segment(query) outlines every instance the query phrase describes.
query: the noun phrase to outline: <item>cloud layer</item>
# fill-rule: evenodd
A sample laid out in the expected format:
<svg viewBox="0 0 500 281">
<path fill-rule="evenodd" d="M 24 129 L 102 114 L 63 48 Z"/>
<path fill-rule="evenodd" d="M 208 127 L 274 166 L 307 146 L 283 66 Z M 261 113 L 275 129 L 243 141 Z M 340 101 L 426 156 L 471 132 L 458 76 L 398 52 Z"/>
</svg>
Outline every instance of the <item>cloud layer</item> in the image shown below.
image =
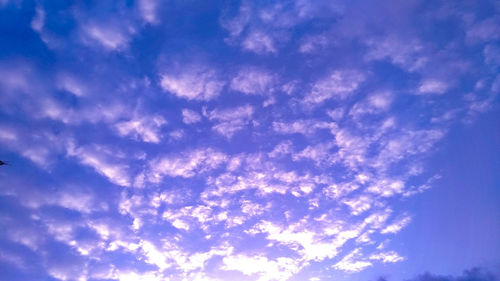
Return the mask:
<svg viewBox="0 0 500 281">
<path fill-rule="evenodd" d="M 0 61 L 0 156 L 14 164 L 0 169 L 0 228 L 0 269 L 8 280 L 260 280 L 329 280 L 337 273 L 356 274 L 368 269 L 408 261 L 392 242 L 418 215 L 405 207 L 408 200 L 432 187 L 441 176 L 425 161 L 436 152 L 452 127 L 473 123 L 478 116 L 497 105 L 500 89 L 499 60 L 500 7 L 492 1 L 479 4 L 415 1 L 404 3 L 388 0 L 376 5 L 367 1 L 353 3 L 293 1 L 210 3 L 144 1 L 69 3 L 0 1 L 1 34 Z M 453 278 L 425 275 L 414 280 L 496 280 L 473 269 L 462 277 Z"/>
</svg>

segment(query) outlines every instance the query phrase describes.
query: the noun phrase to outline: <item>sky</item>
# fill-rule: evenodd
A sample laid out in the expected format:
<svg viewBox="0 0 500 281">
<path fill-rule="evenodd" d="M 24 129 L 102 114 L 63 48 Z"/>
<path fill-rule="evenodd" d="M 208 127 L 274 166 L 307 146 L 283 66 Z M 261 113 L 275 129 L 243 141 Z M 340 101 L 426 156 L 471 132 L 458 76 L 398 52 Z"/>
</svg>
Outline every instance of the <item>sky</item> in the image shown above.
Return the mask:
<svg viewBox="0 0 500 281">
<path fill-rule="evenodd" d="M 500 274 L 500 1 L 387 0 L 319 1 L 292 0 L 256 1 L 127 0 L 123 1 L 42 1 L 0 0 L 0 159 L 9 164 L 0 166 L 0 281 L 28 280 L 33 281 L 274 281 L 496 281 Z"/>
</svg>

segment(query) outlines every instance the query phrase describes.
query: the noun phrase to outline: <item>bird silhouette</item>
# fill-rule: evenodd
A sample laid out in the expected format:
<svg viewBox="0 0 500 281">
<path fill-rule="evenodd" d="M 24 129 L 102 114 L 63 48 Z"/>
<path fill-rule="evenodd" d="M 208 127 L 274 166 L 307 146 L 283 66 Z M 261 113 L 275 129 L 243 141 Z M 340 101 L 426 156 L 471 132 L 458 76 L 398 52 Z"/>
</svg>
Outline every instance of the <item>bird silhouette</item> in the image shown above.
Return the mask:
<svg viewBox="0 0 500 281">
<path fill-rule="evenodd" d="M 0 161 L 0 166 L 4 165 L 8 165 L 8 163 L 1 160 Z"/>
</svg>

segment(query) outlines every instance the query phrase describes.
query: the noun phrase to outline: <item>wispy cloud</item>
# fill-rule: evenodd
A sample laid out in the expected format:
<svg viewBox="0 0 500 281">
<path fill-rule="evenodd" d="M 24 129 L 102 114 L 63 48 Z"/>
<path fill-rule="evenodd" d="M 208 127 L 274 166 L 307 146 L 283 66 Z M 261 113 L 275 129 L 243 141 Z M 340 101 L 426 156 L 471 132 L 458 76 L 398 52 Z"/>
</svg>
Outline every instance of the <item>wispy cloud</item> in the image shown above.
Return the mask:
<svg viewBox="0 0 500 281">
<path fill-rule="evenodd" d="M 127 171 L 129 166 L 123 162 L 124 155 L 120 157 L 121 151 L 113 151 L 116 149 L 100 145 L 82 146 L 76 146 L 69 142 L 67 149 L 68 156 L 76 157 L 82 164 L 92 167 L 96 172 L 106 177 L 113 183 L 122 186 L 129 186 L 131 183 L 131 179 L 129 174 Z"/>
</svg>

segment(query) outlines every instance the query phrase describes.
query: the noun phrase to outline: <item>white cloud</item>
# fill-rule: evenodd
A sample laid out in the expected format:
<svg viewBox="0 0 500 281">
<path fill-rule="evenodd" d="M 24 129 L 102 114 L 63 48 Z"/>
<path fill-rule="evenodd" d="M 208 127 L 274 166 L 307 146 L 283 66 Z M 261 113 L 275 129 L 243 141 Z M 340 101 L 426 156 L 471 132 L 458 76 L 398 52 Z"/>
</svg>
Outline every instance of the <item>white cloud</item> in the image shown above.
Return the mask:
<svg viewBox="0 0 500 281">
<path fill-rule="evenodd" d="M 94 211 L 107 209 L 107 205 L 103 204 L 98 204 L 94 194 L 88 191 L 86 192 L 81 188 L 66 188 L 55 194 L 51 197 L 47 198 L 47 203 L 61 206 L 68 209 L 75 210 L 79 212 L 88 214 Z"/>
<path fill-rule="evenodd" d="M 220 110 L 214 110 L 206 114 L 209 120 L 218 122 L 211 128 L 225 137 L 230 138 L 237 132 L 245 128 L 251 122 L 254 111 L 254 107 L 248 105 L 238 107 Z"/>
<path fill-rule="evenodd" d="M 332 99 L 342 100 L 352 95 L 359 87 L 361 83 L 365 80 L 365 76 L 360 72 L 352 70 L 336 70 L 326 77 L 315 82 L 312 87 L 311 91 L 304 97 L 304 103 L 311 105 L 314 105 L 322 103 L 327 100 Z"/>
<path fill-rule="evenodd" d="M 217 61 L 227 68 L 225 72 L 203 61 L 204 54 L 181 51 L 193 64 L 158 65 L 157 88 L 146 78 L 126 76 L 114 63 L 135 63 L 128 46 L 141 27 L 157 30 L 164 7 L 156 0 L 138 0 L 130 5 L 104 5 L 113 13 L 103 21 L 82 15 L 80 10 L 94 12 L 102 6 L 74 6 L 68 15 L 76 17 L 76 33 L 52 51 L 74 46 L 71 40 L 79 40 L 94 48 L 91 53 L 109 58 L 94 65 L 92 60 L 84 62 L 90 73 L 55 69 L 55 73 L 35 71 L 39 66 L 15 62 L 0 64 L 1 111 L 5 117 L 0 126 L 0 143 L 16 155 L 23 156 L 42 168 L 49 163 L 67 164 L 80 162 L 83 175 L 91 173 L 117 185 L 140 187 L 122 189 L 112 186 L 97 191 L 76 185 L 41 195 L 10 179 L 1 193 L 16 200 L 27 210 L 30 219 L 43 229 L 7 222 L 6 238 L 38 252 L 44 250 L 46 239 L 54 239 L 67 245 L 85 262 L 78 267 L 89 276 L 71 275 L 71 270 L 50 269 L 49 273 L 62 279 L 165 280 L 218 280 L 240 277 L 251 280 L 322 279 L 303 275 L 313 268 L 333 265 L 336 270 L 358 272 L 376 263 L 390 263 L 404 260 L 398 253 L 377 245 L 386 244 L 411 221 L 411 217 L 393 206 L 396 201 L 423 191 L 433 184 L 433 179 L 425 180 L 425 158 L 446 132 L 446 127 L 464 116 L 485 111 L 493 106 L 500 88 L 500 77 L 490 73 L 499 61 L 495 43 L 486 41 L 496 38 L 497 20 L 465 23 L 468 43 L 483 43 L 473 47 L 484 52 L 474 59 L 463 57 L 460 48 L 463 40 L 454 40 L 443 52 L 416 38 L 393 35 L 381 38 L 364 39 L 367 53 L 353 66 L 340 65 L 357 69 L 327 69 L 321 77 L 330 57 L 342 54 L 359 35 L 343 37 L 347 31 L 306 34 L 282 50 L 293 52 L 285 58 L 277 55 L 283 43 L 297 35 L 291 28 L 307 20 L 324 21 L 326 5 L 300 0 L 288 3 L 263 3 L 256 5 L 245 0 L 234 19 L 224 19 L 237 5 L 230 5 L 222 11 L 221 23 L 228 32 L 227 44 L 247 52 L 234 53 L 235 59 Z M 449 92 L 472 69 L 482 69 L 470 78 L 479 81 L 471 93 L 440 106 L 430 99 L 415 103 L 393 103 L 400 98 L 396 93 L 441 94 Z M 282 59 L 303 58 L 298 69 L 286 69 L 287 78 L 261 66 L 239 65 L 241 53 L 247 58 L 256 58 L 254 53 L 260 54 L 261 63 L 278 66 Z M 395 84 L 394 92 L 376 86 L 394 84 L 376 72 L 364 72 L 377 67 L 382 59 L 410 73 Z M 74 223 L 52 223 L 46 213 L 36 210 L 45 206 L 63 207 L 76 214 Z M 32 29 L 40 34 L 52 34 L 47 20 L 56 15 L 40 7 L 33 8 Z M 103 256 L 129 255 L 130 264 L 116 268 Z M 137 104 L 162 110 L 162 115 L 134 110 L 131 104 Z M 348 14 L 337 22 L 358 29 L 366 24 L 344 20 Z M 160 55 L 160 62 L 168 61 L 170 48 Z M 80 230 L 94 238 L 87 240 L 77 237 Z M 156 97 L 154 91 L 161 87 L 164 97 Z M 166 227 L 167 231 L 159 235 L 156 230 Z M 97 264 L 102 265 L 102 270 L 91 270 Z M 228 91 L 234 94 L 216 99 Z M 18 125 L 3 126 L 8 121 Z M 452 67 L 458 74 L 449 74 Z M 55 174 L 62 172 L 56 165 Z"/>
<path fill-rule="evenodd" d="M 327 129 L 333 131 L 338 128 L 337 124 L 332 122 L 328 122 L 312 120 L 296 120 L 292 122 L 280 122 L 276 121 L 272 123 L 273 129 L 276 132 L 282 134 L 293 134 L 297 133 L 302 134 L 306 136 L 312 136 L 316 130 L 321 129 Z"/>
<path fill-rule="evenodd" d="M 282 141 L 274 147 L 274 149 L 270 152 L 268 154 L 269 157 L 273 158 L 289 154 L 291 154 L 293 150 L 293 145 L 291 141 Z"/>
<path fill-rule="evenodd" d="M 6 126 L 0 125 L 0 141 L 1 141 L 5 143 L 14 143 L 18 138 L 18 134 L 15 130 L 11 128 Z"/>
<path fill-rule="evenodd" d="M 223 16 L 221 20 L 221 26 L 228 31 L 230 36 L 229 41 L 231 41 L 242 33 L 249 22 L 250 21 L 251 11 L 250 5 L 247 3 L 242 3 L 239 8 L 238 14 L 234 18 L 230 18 Z"/>
<path fill-rule="evenodd" d="M 255 68 L 242 68 L 238 73 L 231 81 L 230 89 L 237 91 L 247 94 L 270 95 L 274 90 L 273 88 L 276 80 L 275 76 L 269 73 L 268 71 Z"/>
<path fill-rule="evenodd" d="M 238 44 L 245 50 L 260 54 L 274 54 L 278 52 L 278 44 L 288 41 L 290 38 L 289 34 L 292 28 L 305 21 L 313 18 L 320 13 L 318 7 L 322 6 L 330 12 L 337 9 L 331 6 L 338 6 L 335 4 L 320 5 L 307 3 L 304 1 L 298 1 L 290 4 L 276 3 L 268 3 L 264 5 L 255 6 L 245 2 L 240 5 L 237 15 L 232 17 L 223 14 L 221 21 L 221 26 L 229 32 L 229 36 L 225 41 L 231 45 Z M 302 49 L 308 50 L 312 48 L 307 46 Z M 335 14 L 339 11 L 334 11 Z M 307 43 L 302 44 L 307 45 Z"/>
<path fill-rule="evenodd" d="M 74 259 L 75 264 L 61 263 L 49 265 L 47 267 L 47 273 L 53 277 L 57 279 L 65 281 L 68 280 L 81 280 L 86 277 L 84 277 L 84 272 L 78 270 L 79 265 L 83 265 L 77 261 L 79 260 Z"/>
<path fill-rule="evenodd" d="M 175 227 L 182 230 L 189 231 L 198 226 L 209 234 L 209 228 L 222 221 L 229 225 L 231 221 L 238 220 L 238 217 L 232 216 L 228 217 L 226 210 L 218 213 L 212 210 L 213 207 L 200 204 L 194 206 L 192 205 L 179 208 L 169 208 L 164 211 L 162 215 L 163 219 L 170 222 Z M 239 224 L 240 224 L 245 220 L 243 219 L 237 224 Z"/>
<path fill-rule="evenodd" d="M 173 94 L 180 98 L 183 98 L 189 100 L 210 100 L 218 96 L 224 86 L 225 82 L 220 79 L 215 71 L 205 67 L 195 66 L 184 66 L 182 70 L 178 71 L 172 71 L 162 74 L 161 77 L 160 85 L 164 90 Z"/>
<path fill-rule="evenodd" d="M 478 113 L 486 112 L 492 108 L 494 101 L 500 93 L 500 75 L 497 75 L 491 83 L 489 90 L 486 90 L 486 94 L 481 94 L 480 90 L 485 90 L 487 83 L 483 80 L 479 81 L 476 85 L 477 93 L 471 93 L 464 95 L 464 100 L 466 101 L 468 109 L 467 114 L 468 115 L 464 121 L 467 123 L 470 123 Z"/>
<path fill-rule="evenodd" d="M 432 187 L 434 182 L 440 179 L 442 175 L 436 174 L 426 180 L 425 183 L 415 186 L 410 186 L 403 194 L 404 197 L 408 197 L 422 192 Z M 420 171 L 418 166 L 417 170 L 414 174 L 418 175 L 421 174 L 421 169 Z"/>
<path fill-rule="evenodd" d="M 120 136 L 130 136 L 136 139 L 138 138 L 142 139 L 142 141 L 150 143 L 159 143 L 161 139 L 162 135 L 160 131 L 161 127 L 166 124 L 165 120 L 162 116 L 158 115 L 152 116 L 136 116 L 130 120 L 117 123 L 115 126 Z"/>
<path fill-rule="evenodd" d="M 40 32 L 43 28 L 45 24 L 45 20 L 46 14 L 44 10 L 41 6 L 37 6 L 36 9 L 36 13 L 31 22 L 31 25 L 32 29 L 38 32 Z"/>
<path fill-rule="evenodd" d="M 14 224 L 13 218 L 4 217 L 2 220 L 3 223 L 8 222 L 12 222 L 11 226 L 5 230 L 6 235 L 9 240 L 20 244 L 25 246 L 33 251 L 37 251 L 40 247 L 46 240 L 46 236 L 40 234 L 42 230 L 38 228 L 29 223 L 25 224 Z"/>
<path fill-rule="evenodd" d="M 266 221 L 261 221 L 248 232 L 252 234 L 261 233 L 266 233 L 268 240 L 279 242 L 281 245 L 285 245 L 292 250 L 296 252 L 306 261 L 319 261 L 337 256 L 340 248 L 348 241 L 359 236 L 364 226 L 363 224 L 359 225 L 353 225 L 345 229 L 341 222 L 323 218 L 316 220 L 317 224 L 314 226 L 307 222 L 310 220 L 303 219 L 296 223 L 289 223 L 286 227 L 282 227 L 276 224 Z"/>
<path fill-rule="evenodd" d="M 157 6 L 159 2 L 156 0 L 139 0 L 138 4 L 140 13 L 144 21 L 145 21 L 151 24 L 155 24 L 158 23 L 157 15 L 156 14 Z"/>
<path fill-rule="evenodd" d="M 386 208 L 380 211 L 376 211 L 371 214 L 365 218 L 363 222 L 370 226 L 371 229 L 367 232 L 373 231 L 375 229 L 379 229 L 384 226 L 392 211 L 390 208 Z"/>
<path fill-rule="evenodd" d="M 188 195 L 188 193 L 184 191 L 177 189 L 171 189 L 163 191 L 161 193 L 155 194 L 151 202 L 151 205 L 156 208 L 161 207 L 159 206 L 163 203 L 170 204 L 178 203 L 176 204 L 182 204 L 185 200 Z"/>
<path fill-rule="evenodd" d="M 320 50 L 330 44 L 326 35 L 321 34 L 319 35 L 311 36 L 307 36 L 301 40 L 301 45 L 300 43 L 299 51 L 302 53 L 313 53 L 319 50 Z"/>
<path fill-rule="evenodd" d="M 78 123 L 82 120 L 78 112 L 54 99 L 42 98 L 40 101 L 39 118 L 49 118 L 67 124 L 74 124 Z"/>
<path fill-rule="evenodd" d="M 226 138 L 230 138 L 238 131 L 242 130 L 247 124 L 247 122 L 242 120 L 237 120 L 233 122 L 223 122 L 219 123 L 214 126 L 213 125 L 213 130 L 226 137 Z"/>
<path fill-rule="evenodd" d="M 156 272 L 142 272 L 138 273 L 134 272 L 123 272 L 123 273 L 119 271 L 116 277 L 117 277 L 119 281 L 162 281 L 166 279 L 160 274 Z"/>
<path fill-rule="evenodd" d="M 351 208 L 351 213 L 354 215 L 358 215 L 363 213 L 370 209 L 374 203 L 375 202 L 373 198 L 369 196 L 365 195 L 360 196 L 349 199 L 345 199 L 341 201 Z"/>
<path fill-rule="evenodd" d="M 22 61 L 15 61 L 10 63 L 4 62 L 0 65 L 0 84 L 2 87 L 4 94 L 12 93 L 17 91 L 22 92 L 28 92 L 38 86 L 37 79 L 36 75 L 34 75 L 34 70 L 32 66 L 27 64 Z"/>
<path fill-rule="evenodd" d="M 441 80 L 431 79 L 425 79 L 420 85 L 418 89 L 418 94 L 426 95 L 427 94 L 442 94 L 444 93 L 448 90 L 449 86 L 447 83 Z"/>
<path fill-rule="evenodd" d="M 328 110 L 326 111 L 327 115 L 335 121 L 339 121 L 344 115 L 344 111 L 346 111 L 342 108 L 335 108 L 337 109 Z"/>
<path fill-rule="evenodd" d="M 92 45 L 96 43 L 103 47 L 107 50 L 114 51 L 120 51 L 126 48 L 128 44 L 131 39 L 129 33 L 116 24 L 109 22 L 104 23 L 93 21 L 89 21 L 91 22 L 81 23 L 82 33 L 82 38 L 83 42 L 87 44 Z"/>
<path fill-rule="evenodd" d="M 343 183 L 341 184 L 332 184 L 323 189 L 323 192 L 328 196 L 336 199 L 347 195 L 352 192 L 356 190 L 360 187 L 357 183 Z"/>
<path fill-rule="evenodd" d="M 428 63 L 428 59 L 424 54 L 424 46 L 417 38 L 404 39 L 394 35 L 391 35 L 384 38 L 371 39 L 366 42 L 369 47 L 369 51 L 366 54 L 366 59 L 370 61 L 373 60 L 382 60 L 387 59 L 396 65 L 400 66 L 408 71 L 414 71 L 422 68 L 426 64 Z"/>
<path fill-rule="evenodd" d="M 373 193 L 379 195 L 383 197 L 390 197 L 396 194 L 400 194 L 403 193 L 405 186 L 404 182 L 400 180 L 380 179 L 382 180 L 378 180 L 369 186 L 366 190 L 368 192 Z"/>
<path fill-rule="evenodd" d="M 302 151 L 292 154 L 292 159 L 295 161 L 299 161 L 305 159 L 313 160 L 317 165 L 331 165 L 335 160 L 334 154 L 331 151 L 335 144 L 332 142 L 325 142 L 327 143 L 322 143 L 315 145 L 310 145 L 303 149 Z"/>
<path fill-rule="evenodd" d="M 186 124 L 192 124 L 201 121 L 201 116 L 196 111 L 188 109 L 183 109 L 182 112 L 183 122 Z"/>
<path fill-rule="evenodd" d="M 348 167 L 352 170 L 356 170 L 367 161 L 366 156 L 366 151 L 369 144 L 369 140 L 360 136 L 356 136 L 350 132 L 345 129 L 340 129 L 335 135 L 335 141 L 339 149 L 335 157 L 337 157 Z"/>
<path fill-rule="evenodd" d="M 274 260 L 271 260 L 264 256 L 253 256 L 251 257 L 243 255 L 236 255 L 234 256 L 230 256 L 224 257 L 223 261 L 224 265 L 221 269 L 228 270 L 236 270 L 241 272 L 246 275 L 252 276 L 256 274 L 258 275 L 257 281 L 273 281 L 286 280 L 299 270 L 299 262 L 289 257 L 279 257 Z"/>
<path fill-rule="evenodd" d="M 500 46 L 497 44 L 489 44 L 484 47 L 483 52 L 484 59 L 485 63 L 493 65 L 500 65 Z"/>
<path fill-rule="evenodd" d="M 242 212 L 250 216 L 255 216 L 263 214 L 266 210 L 267 209 L 269 209 L 270 205 L 267 206 L 269 207 L 266 207 L 260 204 L 252 202 L 248 200 L 243 200 L 241 203 L 241 208 Z"/>
<path fill-rule="evenodd" d="M 242 47 L 247 50 L 260 54 L 273 53 L 277 52 L 273 38 L 268 35 L 262 31 L 254 31 L 249 33 L 242 43 Z"/>
<path fill-rule="evenodd" d="M 145 256 L 147 257 L 146 262 L 150 263 L 155 265 L 162 271 L 172 266 L 171 265 L 167 260 L 167 257 L 163 254 L 161 250 L 158 250 L 156 246 L 152 243 L 148 241 L 142 241 L 141 244 L 141 248 L 143 251 Z"/>
<path fill-rule="evenodd" d="M 387 226 L 383 229 L 381 231 L 382 234 L 392 233 L 396 233 L 400 231 L 411 222 L 411 217 L 407 216 L 405 216 L 397 220 L 390 225 Z"/>
<path fill-rule="evenodd" d="M 178 154 L 174 154 L 161 157 L 154 159 L 150 162 L 150 167 L 148 173 L 148 179 L 153 182 L 160 182 L 164 176 L 175 177 L 181 177 L 188 178 L 196 175 L 216 168 L 227 161 L 227 156 L 224 154 L 210 148 L 198 149 L 185 152 Z"/>
<path fill-rule="evenodd" d="M 118 204 L 118 211 L 123 215 L 130 215 L 133 219 L 132 228 L 136 230 L 140 229 L 143 225 L 145 220 L 145 216 L 152 215 L 156 214 L 155 210 L 148 204 L 148 199 L 140 195 L 136 194 L 130 194 L 124 191 L 121 194 L 120 200 Z"/>
<path fill-rule="evenodd" d="M 333 266 L 333 268 L 340 270 L 342 270 L 348 272 L 358 272 L 363 270 L 368 267 L 372 266 L 372 263 L 368 261 L 361 258 L 360 248 L 357 248 L 347 255 L 340 261 Z"/>
<path fill-rule="evenodd" d="M 15 128 L 11 126 L 7 126 L 3 124 L 0 124 L 0 143 L 6 148 L 16 152 L 20 155 L 28 159 L 43 169 L 50 169 L 53 163 L 53 157 L 64 150 L 64 141 L 48 132 L 41 130 L 36 134 L 34 134 L 29 130 L 27 131 L 20 127 Z"/>
<path fill-rule="evenodd" d="M 358 118 L 364 115 L 369 114 L 375 114 L 387 111 L 392 103 L 393 97 L 391 93 L 387 91 L 377 92 L 370 95 L 365 99 L 357 103 L 353 106 L 349 112 L 349 114 L 355 118 Z"/>
<path fill-rule="evenodd" d="M 121 101 L 112 101 L 114 102 L 103 103 L 99 103 L 83 109 L 77 114 L 72 114 L 75 116 L 68 116 L 71 117 L 70 122 L 74 123 L 78 123 L 82 121 L 87 121 L 92 123 L 103 122 L 113 125 L 120 119 L 124 119 L 131 118 L 130 113 L 132 111 L 134 111 Z M 68 112 L 67 110 L 63 112 Z"/>
<path fill-rule="evenodd" d="M 59 88 L 67 91 L 78 97 L 82 97 L 87 95 L 88 89 L 87 85 L 86 85 L 79 79 L 73 75 L 67 74 L 68 73 L 63 73 L 58 76 L 57 81 L 58 79 L 57 84 Z"/>
<path fill-rule="evenodd" d="M 272 182 L 273 176 L 260 171 L 253 171 L 237 177 L 231 174 L 223 174 L 214 179 L 214 186 L 204 191 L 201 196 L 204 198 L 226 196 L 229 194 L 233 194 L 243 190 L 252 189 L 257 189 L 264 194 L 275 193 L 285 194 L 288 190 L 290 186 L 280 183 Z"/>
<path fill-rule="evenodd" d="M 500 22 L 497 16 L 480 21 L 470 26 L 466 32 L 466 38 L 469 42 L 476 43 L 493 40 L 500 38 Z"/>
<path fill-rule="evenodd" d="M 445 132 L 437 129 L 433 129 L 429 130 L 409 131 L 401 131 L 398 135 L 381 140 L 380 144 L 382 148 L 375 159 L 373 161 L 372 166 L 383 170 L 389 168 L 390 165 L 408 157 L 412 155 L 422 154 L 427 152 L 432 149 L 435 143 L 444 137 Z"/>
<path fill-rule="evenodd" d="M 0 254 L 0 261 L 6 262 L 8 264 L 12 264 L 21 269 L 24 270 L 28 267 L 22 255 L 13 251 L 7 251 L 3 250 Z"/>
<path fill-rule="evenodd" d="M 378 260 L 383 262 L 384 263 L 393 263 L 401 261 L 405 260 L 404 259 L 403 257 L 399 256 L 399 254 L 393 251 L 388 251 L 390 252 L 384 252 L 370 255 L 369 259 L 374 260 Z"/>
<path fill-rule="evenodd" d="M 40 147 L 27 147 L 23 149 L 23 152 L 21 152 L 21 155 L 27 158 L 33 162 L 41 167 L 43 167 L 47 168 L 49 163 L 48 159 L 51 154 L 48 148 L 38 146 Z"/>
<path fill-rule="evenodd" d="M 224 173 L 214 178 L 210 178 L 208 182 L 209 186 L 200 196 L 204 199 L 216 197 L 226 196 L 250 189 L 257 189 L 261 196 L 265 196 L 273 193 L 284 194 L 288 192 L 297 197 L 306 196 L 314 190 L 318 184 L 327 184 L 328 178 L 322 175 L 313 177 L 311 174 L 306 173 L 301 175 L 293 171 L 284 171 L 271 164 L 263 154 L 248 155 L 245 160 L 240 162 L 243 171 L 233 171 L 230 173 Z"/>
<path fill-rule="evenodd" d="M 169 137 L 172 139 L 170 140 L 178 140 L 182 139 L 185 135 L 185 131 L 183 129 L 179 129 L 177 130 L 172 131 L 169 133 Z"/>
<path fill-rule="evenodd" d="M 103 146 L 99 145 L 77 147 L 73 144 L 70 143 L 67 148 L 67 155 L 75 157 L 83 164 L 92 167 L 95 171 L 104 176 L 113 183 L 122 186 L 130 186 L 131 182 L 131 177 L 128 172 L 129 168 L 126 164 L 122 163 L 116 155 L 116 153 Z"/>
</svg>

